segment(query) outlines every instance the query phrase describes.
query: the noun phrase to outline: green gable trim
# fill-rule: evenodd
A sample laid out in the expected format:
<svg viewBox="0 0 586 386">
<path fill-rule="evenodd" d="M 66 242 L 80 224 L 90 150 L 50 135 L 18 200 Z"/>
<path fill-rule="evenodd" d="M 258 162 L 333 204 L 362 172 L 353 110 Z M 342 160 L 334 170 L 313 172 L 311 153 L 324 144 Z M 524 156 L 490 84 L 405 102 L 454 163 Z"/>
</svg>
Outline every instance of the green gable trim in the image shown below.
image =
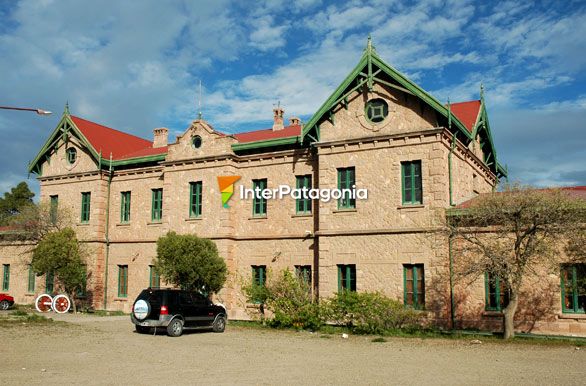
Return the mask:
<svg viewBox="0 0 586 386">
<path fill-rule="evenodd" d="M 417 97 L 423 101 L 444 117 L 449 118 L 448 108 L 398 71 L 383 61 L 369 46 L 366 50 L 356 67 L 352 71 L 310 119 L 303 129 L 301 137 L 302 142 L 310 132 L 315 131 L 317 123 L 321 121 L 326 113 L 329 119 L 329 111 L 334 108 L 340 103 L 345 103 L 349 94 L 353 93 L 365 84 L 371 89 L 374 81 L 387 86 L 395 88 Z M 466 138 L 471 139 L 472 137 L 469 131 L 459 119 L 452 115 L 451 118 L 452 122 Z M 383 80 L 377 76 L 381 71 L 400 84 L 396 85 Z M 356 85 L 346 92 L 346 91 L 356 81 Z M 373 66 L 379 67 L 374 71 Z"/>
<path fill-rule="evenodd" d="M 232 145 L 232 149 L 235 151 L 247 150 L 261 148 L 286 145 L 295 144 L 300 142 L 298 136 L 293 136 L 289 137 L 277 138 L 273 139 L 246 143 L 234 144 Z"/>
<path fill-rule="evenodd" d="M 35 158 L 31 162 L 28 167 L 28 172 L 41 175 L 41 165 L 47 158 L 52 150 L 57 147 L 59 141 L 67 142 L 68 135 L 74 135 L 93 157 L 99 169 L 108 169 L 112 167 L 153 162 L 164 161 L 166 157 L 167 153 L 163 153 L 155 155 L 138 157 L 120 160 L 111 160 L 103 157 L 102 153 L 97 152 L 75 124 L 69 114 L 65 113 Z"/>
</svg>

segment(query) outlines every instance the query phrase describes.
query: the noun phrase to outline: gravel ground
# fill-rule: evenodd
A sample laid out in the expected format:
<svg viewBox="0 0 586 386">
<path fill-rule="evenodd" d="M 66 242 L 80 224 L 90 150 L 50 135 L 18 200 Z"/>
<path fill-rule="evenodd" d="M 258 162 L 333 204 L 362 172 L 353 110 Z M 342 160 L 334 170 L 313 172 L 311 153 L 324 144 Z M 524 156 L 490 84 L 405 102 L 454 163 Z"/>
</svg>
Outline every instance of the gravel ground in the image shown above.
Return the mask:
<svg viewBox="0 0 586 386">
<path fill-rule="evenodd" d="M 0 384 L 277 384 L 481 384 L 548 384 L 586 384 L 586 348 L 578 349 L 572 346 L 492 343 L 472 344 L 467 340 L 387 338 L 387 343 L 372 343 L 372 337 L 352 336 L 348 339 L 305 332 L 279 331 L 228 326 L 225 333 L 189 332 L 178 338 L 170 338 L 164 335 L 142 335 L 135 333 L 128 317 L 94 317 L 68 315 L 58 318 L 68 323 L 12 325 L 0 327 Z"/>
</svg>

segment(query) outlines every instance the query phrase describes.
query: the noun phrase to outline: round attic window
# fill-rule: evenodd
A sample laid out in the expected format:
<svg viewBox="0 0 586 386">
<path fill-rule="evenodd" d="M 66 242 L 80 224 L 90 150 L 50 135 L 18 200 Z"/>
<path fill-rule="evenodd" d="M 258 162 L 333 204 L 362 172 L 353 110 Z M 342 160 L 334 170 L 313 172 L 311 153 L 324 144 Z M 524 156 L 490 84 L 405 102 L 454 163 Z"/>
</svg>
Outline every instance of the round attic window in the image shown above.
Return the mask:
<svg viewBox="0 0 586 386">
<path fill-rule="evenodd" d="M 388 106 L 387 102 L 382 99 L 378 98 L 370 100 L 366 103 L 366 116 L 369 121 L 373 123 L 379 123 L 383 121 L 388 115 Z"/>
<path fill-rule="evenodd" d="M 67 163 L 71 164 L 75 163 L 77 155 L 77 152 L 75 148 L 71 147 L 66 150 Z"/>
<path fill-rule="evenodd" d="M 196 135 L 197 136 L 192 137 L 192 147 L 195 149 L 197 149 L 201 147 L 202 143 L 202 139 L 200 136 Z"/>
</svg>

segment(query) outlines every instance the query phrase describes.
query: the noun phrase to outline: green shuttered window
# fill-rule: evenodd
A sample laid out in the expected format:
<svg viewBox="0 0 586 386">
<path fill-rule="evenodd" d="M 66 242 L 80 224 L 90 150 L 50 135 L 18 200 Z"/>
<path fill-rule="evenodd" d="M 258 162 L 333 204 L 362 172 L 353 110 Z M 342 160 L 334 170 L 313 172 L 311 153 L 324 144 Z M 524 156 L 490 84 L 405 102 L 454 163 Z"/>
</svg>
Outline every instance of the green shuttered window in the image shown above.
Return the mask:
<svg viewBox="0 0 586 386">
<path fill-rule="evenodd" d="M 356 291 L 356 265 L 337 265 L 338 271 L 338 291 L 340 292 L 344 290 L 349 291 Z"/>
<path fill-rule="evenodd" d="M 253 190 L 255 191 L 254 195 L 253 204 L 253 216 L 259 217 L 263 217 L 267 215 L 267 199 L 262 197 L 262 193 L 257 195 L 256 192 L 257 187 L 261 191 L 267 188 L 267 179 L 254 179 L 253 182 Z"/>
<path fill-rule="evenodd" d="M 152 201 L 151 220 L 154 222 L 160 222 L 162 219 L 163 192 L 162 187 L 158 189 L 152 189 Z"/>
<path fill-rule="evenodd" d="M 337 168 L 338 182 L 338 189 L 345 190 L 352 190 L 355 183 L 355 167 L 351 167 L 347 168 Z M 347 191 L 343 191 L 342 197 L 338 199 L 338 209 L 356 209 L 356 202 L 355 198 L 352 198 L 351 192 Z"/>
<path fill-rule="evenodd" d="M 160 287 L 160 274 L 158 273 L 153 265 L 149 265 L 149 287 Z"/>
<path fill-rule="evenodd" d="M 81 216 L 81 221 L 82 223 L 86 223 L 90 221 L 90 214 L 91 192 L 82 192 L 81 195 L 82 195 Z"/>
<path fill-rule="evenodd" d="M 190 187 L 189 218 L 196 218 L 201 217 L 202 213 L 202 181 L 196 182 L 189 182 Z"/>
<path fill-rule="evenodd" d="M 3 267 L 3 272 L 2 289 L 3 291 L 7 291 L 9 290 L 10 280 L 10 264 L 4 264 Z"/>
<path fill-rule="evenodd" d="M 32 264 L 28 264 L 28 281 L 27 292 L 30 293 L 34 293 L 35 291 L 36 277 L 36 275 L 32 267 Z"/>
<path fill-rule="evenodd" d="M 573 264 L 571 265 L 563 265 L 561 269 L 561 282 L 562 304 L 562 313 L 585 313 L 586 307 L 586 264 Z"/>
<path fill-rule="evenodd" d="M 503 280 L 496 276 L 486 273 L 485 276 L 485 309 L 488 311 L 501 311 L 508 306 L 509 300 L 510 295 Z"/>
<path fill-rule="evenodd" d="M 121 192 L 121 204 L 120 219 L 121 223 L 129 223 L 130 221 L 131 199 L 131 194 L 130 190 L 125 192 Z"/>
<path fill-rule="evenodd" d="M 128 266 L 126 265 L 118 265 L 118 297 L 122 297 L 123 298 L 127 297 L 128 293 Z"/>
<path fill-rule="evenodd" d="M 404 264 L 404 304 L 415 309 L 424 309 L 425 305 L 425 289 L 424 268 L 424 264 Z"/>
<path fill-rule="evenodd" d="M 422 204 L 422 188 L 421 165 L 421 161 L 401 162 L 402 178 L 402 204 L 407 205 Z"/>
<path fill-rule="evenodd" d="M 311 199 L 307 198 L 299 197 L 301 198 L 296 199 L 296 214 L 311 214 L 312 210 L 312 203 Z M 312 180 L 311 175 L 303 175 L 301 176 L 296 176 L 296 188 L 301 189 L 306 188 L 311 190 L 312 184 Z"/>
</svg>

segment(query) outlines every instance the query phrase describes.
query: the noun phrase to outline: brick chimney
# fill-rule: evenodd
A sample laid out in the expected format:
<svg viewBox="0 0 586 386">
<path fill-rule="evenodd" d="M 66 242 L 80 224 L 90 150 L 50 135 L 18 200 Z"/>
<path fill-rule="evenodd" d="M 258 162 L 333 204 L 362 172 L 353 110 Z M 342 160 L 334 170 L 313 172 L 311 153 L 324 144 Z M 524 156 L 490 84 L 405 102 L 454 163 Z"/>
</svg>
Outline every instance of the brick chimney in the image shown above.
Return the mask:
<svg viewBox="0 0 586 386">
<path fill-rule="evenodd" d="M 164 147 L 168 145 L 168 129 L 166 128 L 157 128 L 153 130 L 154 136 L 153 144 L 153 148 L 157 148 Z"/>
<path fill-rule="evenodd" d="M 293 116 L 289 118 L 289 125 L 291 126 L 300 125 L 300 119 L 297 117 Z"/>
<path fill-rule="evenodd" d="M 272 129 L 274 131 L 282 130 L 284 128 L 283 119 L 284 110 L 279 106 L 273 109 L 274 115 L 274 123 Z"/>
</svg>

